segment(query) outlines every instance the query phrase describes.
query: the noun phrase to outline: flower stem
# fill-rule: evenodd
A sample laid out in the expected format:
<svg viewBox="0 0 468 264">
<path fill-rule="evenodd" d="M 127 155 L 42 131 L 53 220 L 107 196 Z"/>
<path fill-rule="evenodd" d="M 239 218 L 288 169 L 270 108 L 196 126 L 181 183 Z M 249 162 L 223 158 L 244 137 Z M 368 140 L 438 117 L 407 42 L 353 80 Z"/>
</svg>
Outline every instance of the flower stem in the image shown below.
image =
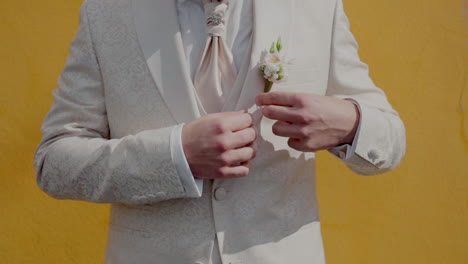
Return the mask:
<svg viewBox="0 0 468 264">
<path fill-rule="evenodd" d="M 266 93 L 268 93 L 271 89 L 273 85 L 273 82 L 269 81 L 270 80 L 265 80 L 264 91 Z"/>
</svg>

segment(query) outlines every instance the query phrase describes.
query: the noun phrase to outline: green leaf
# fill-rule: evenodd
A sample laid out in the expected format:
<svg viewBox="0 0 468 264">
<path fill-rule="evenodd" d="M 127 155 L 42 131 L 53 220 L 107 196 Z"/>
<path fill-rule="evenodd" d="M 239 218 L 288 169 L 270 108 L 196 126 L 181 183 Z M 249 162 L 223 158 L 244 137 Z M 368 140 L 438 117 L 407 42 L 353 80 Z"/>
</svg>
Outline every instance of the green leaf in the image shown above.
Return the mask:
<svg viewBox="0 0 468 264">
<path fill-rule="evenodd" d="M 269 52 L 272 54 L 275 53 L 276 49 L 276 45 L 274 41 L 272 44 Z"/>
<path fill-rule="evenodd" d="M 280 52 L 283 46 L 282 47 L 282 42 L 281 37 L 279 37 L 276 43 L 276 48 L 278 51 L 279 52 Z"/>
</svg>

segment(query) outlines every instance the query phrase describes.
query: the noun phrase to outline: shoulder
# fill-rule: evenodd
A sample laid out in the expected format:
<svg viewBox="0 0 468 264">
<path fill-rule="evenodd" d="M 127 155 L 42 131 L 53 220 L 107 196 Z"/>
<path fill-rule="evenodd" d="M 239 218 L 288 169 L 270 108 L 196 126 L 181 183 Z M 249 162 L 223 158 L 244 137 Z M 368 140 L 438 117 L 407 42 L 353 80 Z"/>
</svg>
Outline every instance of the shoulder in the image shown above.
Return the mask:
<svg viewBox="0 0 468 264">
<path fill-rule="evenodd" d="M 117 17 L 121 14 L 126 14 L 131 6 L 132 0 L 86 0 L 82 5 L 82 12 L 85 12 L 87 16 L 92 19 L 96 19 L 100 17 L 104 17 L 117 16 Z"/>
<path fill-rule="evenodd" d="M 322 24 L 332 20 L 335 15 L 337 7 L 342 4 L 342 0 L 311 0 L 305 1 L 301 0 L 292 1 L 292 4 L 294 12 L 293 19 L 298 20 L 303 20 L 303 22 L 321 23 Z"/>
<path fill-rule="evenodd" d="M 133 26 L 131 0 L 86 0 L 81 7 L 81 19 L 86 25 L 89 31 L 97 52 L 100 53 L 113 51 L 110 46 L 114 47 L 119 43 L 123 45 L 128 43 L 134 35 L 134 30 Z"/>
<path fill-rule="evenodd" d="M 127 25 L 131 22 L 132 12 L 131 4 L 132 0 L 86 0 L 81 6 L 80 12 L 81 14 L 81 19 L 85 19 L 88 24 L 90 29 L 93 33 L 96 38 L 101 35 L 109 31 L 109 28 L 113 28 L 117 26 L 122 29 L 123 25 Z"/>
<path fill-rule="evenodd" d="M 342 0 L 310 0 L 306 1 L 300 0 L 295 0 L 294 3 L 295 8 L 306 9 L 320 10 L 324 10 L 335 9 L 336 6 L 338 2 L 342 2 Z"/>
<path fill-rule="evenodd" d="M 89 6 L 102 7 L 110 7 L 126 4 L 130 4 L 132 0 L 86 0 L 84 3 Z"/>
</svg>

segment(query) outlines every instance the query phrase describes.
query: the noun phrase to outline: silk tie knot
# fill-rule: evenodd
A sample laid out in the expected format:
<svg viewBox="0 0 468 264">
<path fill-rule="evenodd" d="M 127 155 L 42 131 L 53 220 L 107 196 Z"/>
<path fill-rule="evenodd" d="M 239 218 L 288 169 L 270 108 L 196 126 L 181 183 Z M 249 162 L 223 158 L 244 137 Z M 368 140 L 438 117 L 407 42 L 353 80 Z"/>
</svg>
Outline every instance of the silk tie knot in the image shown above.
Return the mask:
<svg viewBox="0 0 468 264">
<path fill-rule="evenodd" d="M 227 8 L 225 1 L 221 2 L 217 2 L 205 1 L 204 6 L 205 13 L 207 26 L 207 34 L 213 36 L 224 37 L 225 33 L 225 16 Z"/>
<path fill-rule="evenodd" d="M 224 40 L 225 32 L 225 22 L 228 18 L 226 17 L 227 5 L 228 0 L 204 0 L 204 7 L 205 11 L 208 35 L 204 51 L 194 78 L 194 86 L 196 90 L 196 97 L 199 104 L 200 113 L 211 113 L 220 112 L 224 109 L 225 102 L 235 82 L 237 74 L 233 59 L 232 53 Z"/>
</svg>

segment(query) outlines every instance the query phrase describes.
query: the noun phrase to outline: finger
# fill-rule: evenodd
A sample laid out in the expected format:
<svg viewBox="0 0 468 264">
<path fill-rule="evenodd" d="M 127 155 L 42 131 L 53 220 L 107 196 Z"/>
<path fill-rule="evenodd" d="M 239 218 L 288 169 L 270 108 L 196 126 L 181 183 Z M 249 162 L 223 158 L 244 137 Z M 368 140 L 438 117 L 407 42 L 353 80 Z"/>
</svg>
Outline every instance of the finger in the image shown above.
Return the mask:
<svg viewBox="0 0 468 264">
<path fill-rule="evenodd" d="M 250 160 L 248 161 L 247 161 L 240 163 L 240 166 L 244 166 L 245 167 L 250 168 L 251 166 L 252 161 Z"/>
<path fill-rule="evenodd" d="M 306 147 L 306 146 L 303 141 L 303 140 L 296 138 L 290 138 L 287 143 L 288 143 L 288 146 L 296 150 L 301 151 L 309 151 Z"/>
<path fill-rule="evenodd" d="M 288 122 L 293 123 L 303 123 L 304 118 L 302 118 L 302 117 L 297 110 L 294 110 L 290 107 L 279 106 L 273 105 L 268 105 L 270 106 L 265 106 L 262 108 L 262 112 L 265 117 L 275 120 L 279 120 Z"/>
<path fill-rule="evenodd" d="M 235 149 L 240 148 L 252 143 L 256 139 L 257 135 L 256 131 L 253 127 L 249 127 L 229 134 L 224 135 L 225 138 L 227 143 L 226 144 L 226 149 Z"/>
<path fill-rule="evenodd" d="M 253 148 L 249 147 L 244 147 L 244 148 L 229 150 L 220 155 L 220 162 L 225 166 L 237 166 L 244 162 L 246 162 L 254 158 L 255 154 L 255 150 Z"/>
<path fill-rule="evenodd" d="M 323 145 L 322 142 L 315 140 L 308 140 L 303 138 L 301 139 L 295 138 L 291 138 L 288 140 L 288 144 L 290 147 L 299 151 L 308 152 L 314 152 L 331 148 L 332 146 Z"/>
<path fill-rule="evenodd" d="M 249 167 L 243 166 L 234 166 L 232 167 L 230 166 L 220 167 L 220 174 L 225 178 L 235 178 L 240 177 L 247 176 L 250 170 Z"/>
<path fill-rule="evenodd" d="M 251 158 L 254 159 L 256 157 L 258 149 L 257 141 L 256 140 L 254 141 L 250 144 L 245 147 L 249 147 L 253 149 L 254 153 L 253 157 Z"/>
<path fill-rule="evenodd" d="M 272 129 L 273 134 L 277 135 L 278 136 L 294 138 L 299 138 L 299 139 L 307 137 L 307 132 L 304 126 L 296 125 L 297 124 L 292 124 L 282 121 L 278 121 L 273 124 Z"/>
<path fill-rule="evenodd" d="M 236 114 L 233 114 L 229 115 L 224 121 L 223 123 L 225 124 L 227 130 L 233 132 L 234 132 L 247 128 L 251 126 L 253 122 L 253 118 L 252 114 L 245 112 L 240 113 L 238 112 L 232 112 Z"/>
<path fill-rule="evenodd" d="M 268 92 L 270 93 L 265 93 L 259 94 L 256 98 L 256 104 L 260 106 L 267 105 L 293 106 L 296 106 L 298 103 L 298 95 L 297 93 L 287 92 Z"/>
<path fill-rule="evenodd" d="M 255 139 L 254 141 L 244 147 L 252 148 L 253 150 L 253 156 L 250 158 L 251 159 L 245 162 L 241 162 L 240 166 L 241 165 L 244 165 L 244 163 L 249 162 L 254 159 L 257 155 L 258 147 L 257 142 Z"/>
</svg>

